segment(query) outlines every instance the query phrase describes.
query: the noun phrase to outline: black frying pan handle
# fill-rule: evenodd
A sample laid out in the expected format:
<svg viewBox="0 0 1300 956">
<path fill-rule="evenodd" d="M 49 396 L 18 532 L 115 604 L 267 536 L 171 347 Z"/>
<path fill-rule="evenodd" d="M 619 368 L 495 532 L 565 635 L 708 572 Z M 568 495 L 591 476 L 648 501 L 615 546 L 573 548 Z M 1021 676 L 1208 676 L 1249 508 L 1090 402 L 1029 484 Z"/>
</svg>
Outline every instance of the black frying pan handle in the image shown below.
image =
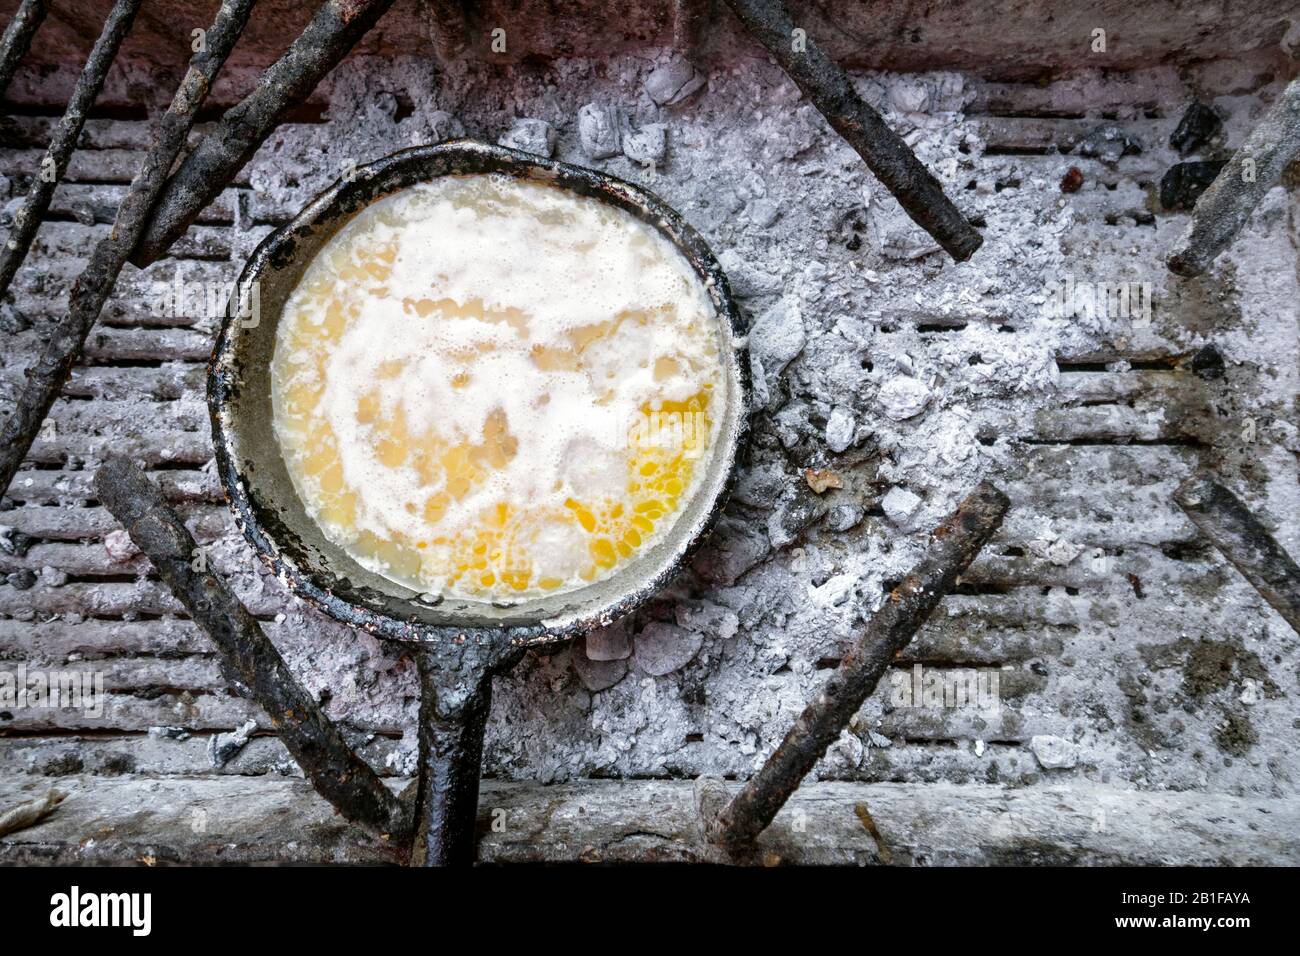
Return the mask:
<svg viewBox="0 0 1300 956">
<path fill-rule="evenodd" d="M 490 709 L 492 676 L 511 667 L 523 654 L 522 649 L 506 649 L 468 645 L 451 648 L 438 644 L 420 644 L 413 649 L 420 676 L 421 700 L 419 715 L 419 768 L 411 861 L 412 866 L 471 866 L 476 859 L 476 823 L 484 732 Z"/>
</svg>

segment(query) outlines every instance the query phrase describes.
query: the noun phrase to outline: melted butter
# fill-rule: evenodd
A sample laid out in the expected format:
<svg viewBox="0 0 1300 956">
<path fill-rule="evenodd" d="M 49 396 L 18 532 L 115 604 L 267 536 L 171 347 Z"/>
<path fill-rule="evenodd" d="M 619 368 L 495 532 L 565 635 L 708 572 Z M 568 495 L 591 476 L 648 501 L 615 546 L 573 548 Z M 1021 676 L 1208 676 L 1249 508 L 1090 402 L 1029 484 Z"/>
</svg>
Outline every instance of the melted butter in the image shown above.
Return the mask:
<svg viewBox="0 0 1300 956">
<path fill-rule="evenodd" d="M 359 213 L 321 249 L 289 299 L 279 326 L 272 370 L 274 428 L 299 497 L 326 534 L 364 566 L 420 591 L 492 600 L 571 590 L 607 576 L 662 536 L 694 492 L 714 443 L 722 377 L 712 306 L 690 264 L 665 238 L 624 211 L 548 186 L 495 176 L 445 177 L 384 198 Z"/>
</svg>

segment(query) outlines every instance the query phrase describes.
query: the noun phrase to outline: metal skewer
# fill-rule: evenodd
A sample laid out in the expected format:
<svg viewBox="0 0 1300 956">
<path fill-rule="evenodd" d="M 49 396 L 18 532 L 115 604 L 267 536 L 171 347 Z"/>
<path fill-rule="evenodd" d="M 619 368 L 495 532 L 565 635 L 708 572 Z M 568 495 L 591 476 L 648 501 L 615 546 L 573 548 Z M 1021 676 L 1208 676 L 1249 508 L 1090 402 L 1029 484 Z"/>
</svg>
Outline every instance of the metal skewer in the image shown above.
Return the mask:
<svg viewBox="0 0 1300 956">
<path fill-rule="evenodd" d="M 1193 522 L 1291 626 L 1300 634 L 1300 567 L 1282 548 L 1264 526 L 1234 494 L 1203 470 L 1195 473 L 1175 491 L 1174 499 Z"/>
<path fill-rule="evenodd" d="M 908 644 L 946 594 L 999 527 L 1010 505 L 1006 495 L 989 482 L 981 482 L 931 535 L 930 550 L 886 598 L 813 701 L 809 703 L 760 771 L 724 806 L 721 784 L 704 786 L 700 799 L 706 832 L 712 842 L 735 850 L 750 845 L 764 830 L 873 691 L 897 654 Z"/>
<path fill-rule="evenodd" d="M 829 123 L 863 159 L 872 172 L 894 196 L 909 216 L 943 247 L 955 261 L 966 261 L 981 245 L 984 239 L 945 195 L 939 183 L 907 145 L 854 90 L 846 73 L 808 36 L 797 52 L 793 40 L 796 25 L 780 0 L 726 0 L 733 12 L 787 73 Z"/>
<path fill-rule="evenodd" d="M 24 0 L 0 39 L 0 98 L 4 95 L 19 63 L 29 50 L 34 34 L 45 18 L 47 11 L 45 0 Z"/>
<path fill-rule="evenodd" d="M 169 109 L 163 117 L 144 160 L 120 207 L 111 232 L 96 245 L 86 266 L 71 289 L 68 310 L 54 330 L 0 434 L 0 495 L 8 488 L 76 362 L 132 250 L 146 226 L 168 174 L 184 146 L 189 131 L 215 77 L 246 24 L 254 0 L 224 0 L 205 38 L 205 49 L 195 53 Z"/>
<path fill-rule="evenodd" d="M 280 59 L 263 73 L 254 91 L 225 113 L 217 129 L 203 139 L 166 183 L 156 211 L 129 259 L 141 269 L 160 258 L 201 212 L 234 178 L 279 123 L 285 111 L 303 101 L 323 78 L 388 9 L 394 0 L 326 0 L 301 34 Z"/>
<path fill-rule="evenodd" d="M 1188 226 L 1167 258 L 1168 269 L 1181 276 L 1192 277 L 1202 274 L 1232 242 L 1264 195 L 1279 182 L 1287 166 L 1300 152 L 1300 82 L 1299 78 L 1291 82 L 1196 203 Z"/>
<path fill-rule="evenodd" d="M 398 797 L 387 788 L 374 770 L 353 752 L 338 729 L 294 677 L 276 648 L 241 602 L 212 570 L 195 570 L 196 543 L 161 492 L 134 464 L 115 458 L 98 469 L 93 485 L 106 508 L 121 522 L 135 544 L 145 553 L 179 602 L 216 645 L 227 674 L 236 675 L 269 716 L 282 742 L 318 791 L 345 817 L 393 840 L 400 847 L 409 836 L 410 816 Z"/>
<path fill-rule="evenodd" d="M 117 0 L 111 11 L 82 71 L 64 114 L 54 131 L 37 173 L 22 205 L 16 213 L 6 241 L 0 251 L 0 298 L 6 293 L 15 274 L 26 256 L 72 153 L 76 148 L 87 114 L 101 90 L 110 67 L 141 6 L 142 0 Z"/>
</svg>

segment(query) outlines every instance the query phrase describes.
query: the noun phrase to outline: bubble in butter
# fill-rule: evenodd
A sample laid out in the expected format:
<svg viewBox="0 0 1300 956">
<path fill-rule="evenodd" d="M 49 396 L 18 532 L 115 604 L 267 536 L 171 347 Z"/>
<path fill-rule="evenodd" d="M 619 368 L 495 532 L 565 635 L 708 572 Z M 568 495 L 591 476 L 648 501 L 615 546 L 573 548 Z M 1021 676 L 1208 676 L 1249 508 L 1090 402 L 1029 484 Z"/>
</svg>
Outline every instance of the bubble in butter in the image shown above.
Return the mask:
<svg viewBox="0 0 1300 956">
<path fill-rule="evenodd" d="M 316 254 L 287 303 L 278 328 L 271 378 L 274 429 L 299 498 L 327 536 L 364 567 L 423 593 L 505 602 L 572 590 L 607 576 L 662 537 L 696 491 L 713 450 L 726 386 L 719 355 L 719 326 L 703 285 L 685 257 L 661 234 L 623 210 L 558 188 L 499 175 L 443 177 L 391 194 L 360 211 Z"/>
</svg>

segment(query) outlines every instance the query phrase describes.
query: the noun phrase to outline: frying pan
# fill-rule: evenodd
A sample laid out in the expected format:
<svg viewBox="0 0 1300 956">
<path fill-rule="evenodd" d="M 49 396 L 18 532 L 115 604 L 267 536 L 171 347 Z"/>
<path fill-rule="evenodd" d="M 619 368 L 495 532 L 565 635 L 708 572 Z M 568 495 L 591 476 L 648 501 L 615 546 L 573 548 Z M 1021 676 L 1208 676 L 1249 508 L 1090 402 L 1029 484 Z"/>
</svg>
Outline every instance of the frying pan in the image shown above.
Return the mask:
<svg viewBox="0 0 1300 956">
<path fill-rule="evenodd" d="M 239 526 L 262 559 L 296 596 L 340 621 L 406 646 L 416 660 L 421 684 L 419 773 L 412 861 L 420 866 L 473 862 L 481 755 L 493 675 L 511 668 L 528 647 L 562 641 L 607 624 L 637 607 L 665 584 L 699 545 L 724 503 L 746 437 L 750 396 L 748 366 L 740 354 L 744 326 L 723 272 L 701 237 L 668 205 L 648 191 L 604 173 L 470 140 L 399 151 L 362 168 L 331 186 L 256 248 L 239 279 L 239 290 L 258 290 L 259 312 L 255 320 L 240 318 L 238 309 L 227 309 L 209 368 L 208 397 L 219 475 Z M 485 173 L 535 180 L 616 206 L 655 228 L 681 251 L 701 279 L 714 308 L 723 374 L 719 430 L 697 491 L 656 545 L 636 555 L 612 576 L 570 592 L 510 604 L 425 596 L 366 569 L 324 536 L 297 496 L 272 428 L 270 370 L 282 308 L 316 253 L 356 212 L 385 195 L 440 176 Z"/>
</svg>

